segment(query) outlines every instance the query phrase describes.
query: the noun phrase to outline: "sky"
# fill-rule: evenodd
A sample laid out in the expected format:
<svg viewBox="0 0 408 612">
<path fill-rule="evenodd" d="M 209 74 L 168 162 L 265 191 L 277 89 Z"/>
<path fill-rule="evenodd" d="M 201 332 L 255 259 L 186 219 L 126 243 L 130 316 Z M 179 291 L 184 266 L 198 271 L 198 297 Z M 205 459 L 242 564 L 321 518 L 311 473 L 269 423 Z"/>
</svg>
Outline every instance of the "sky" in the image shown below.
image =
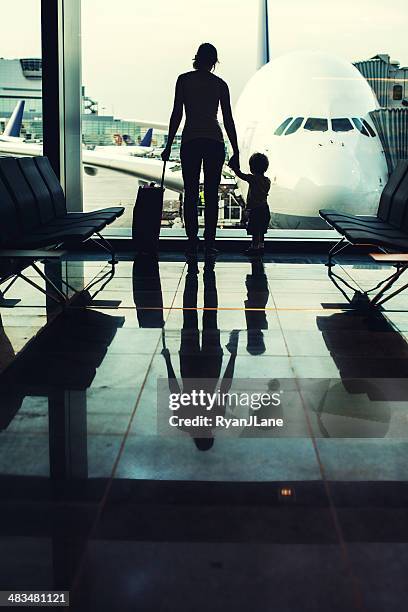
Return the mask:
<svg viewBox="0 0 408 612">
<path fill-rule="evenodd" d="M 233 103 L 255 70 L 257 61 L 259 0 L 82 0 L 82 80 L 88 94 L 99 102 L 100 112 L 121 118 L 167 121 L 171 110 L 175 80 L 179 73 L 189 70 L 197 46 L 202 42 L 212 42 L 218 49 L 220 63 L 216 72 L 229 83 Z M 408 13 L 405 0 L 317 0 L 268 0 L 271 58 L 299 49 L 315 49 L 333 53 L 352 61 L 368 58 L 378 53 L 388 53 L 403 65 L 408 65 Z M 40 0 L 0 0 L 1 15 L 7 14 L 8 22 L 18 24 L 18 36 L 13 28 L 3 28 L 0 43 L 0 58 L 40 56 Z"/>
</svg>

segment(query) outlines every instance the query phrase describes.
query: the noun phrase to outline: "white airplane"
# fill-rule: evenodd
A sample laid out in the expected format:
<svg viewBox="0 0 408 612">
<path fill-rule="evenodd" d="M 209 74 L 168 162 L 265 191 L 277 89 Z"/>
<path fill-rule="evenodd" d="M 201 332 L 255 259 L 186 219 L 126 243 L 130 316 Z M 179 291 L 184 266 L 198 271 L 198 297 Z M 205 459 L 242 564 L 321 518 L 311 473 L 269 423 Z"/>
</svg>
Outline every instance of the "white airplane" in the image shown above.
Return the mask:
<svg viewBox="0 0 408 612">
<path fill-rule="evenodd" d="M 25 103 L 26 101 L 22 100 L 17 103 L 11 116 L 8 121 L 4 131 L 0 136 L 0 142 L 10 142 L 8 143 L 24 142 L 20 135 Z"/>
<path fill-rule="evenodd" d="M 377 99 L 364 77 L 353 65 L 342 59 L 319 52 L 302 52 L 298 51 L 278 58 L 265 64 L 249 81 L 239 99 L 235 112 L 240 151 L 240 158 L 245 172 L 251 154 L 255 152 L 266 153 L 270 164 L 267 173 L 272 183 L 268 199 L 274 226 L 284 228 L 318 228 L 327 226 L 318 216 L 320 208 L 331 208 L 359 214 L 375 214 L 381 193 L 388 176 L 385 154 L 379 138 L 375 131 L 369 113 L 379 107 Z M 247 193 L 247 183 L 238 180 L 244 199 Z"/>
<path fill-rule="evenodd" d="M 373 214 L 377 207 L 380 195 L 388 176 L 385 155 L 379 138 L 375 131 L 369 113 L 378 108 L 378 102 L 367 81 L 352 64 L 340 58 L 316 51 L 295 52 L 269 61 L 267 0 L 260 0 L 262 35 L 260 39 L 261 56 L 259 69 L 246 85 L 239 99 L 234 113 L 239 141 L 242 169 L 247 171 L 250 154 L 263 151 L 268 157 L 270 164 L 267 174 L 272 181 L 268 201 L 272 214 L 273 226 L 283 228 L 318 228 L 327 226 L 319 216 L 319 208 L 332 208 L 358 214 Z M 84 167 L 93 168 L 101 167 L 133 175 L 147 181 L 160 181 L 162 165 L 159 160 L 123 156 L 116 152 L 82 151 Z M 165 179 L 165 186 L 175 191 L 183 192 L 183 183 L 179 164 L 170 164 Z M 24 145 L 26 152 L 13 150 L 10 143 L 0 143 L 0 152 L 6 147 L 11 154 L 41 155 L 40 149 L 35 153 L 32 145 Z M 237 181 L 244 199 L 247 194 L 247 183 Z M 148 122 L 152 127 L 163 128 L 162 123 Z M 233 184 L 233 179 L 224 177 L 223 184 Z"/>
<path fill-rule="evenodd" d="M 109 154 L 113 153 L 122 155 L 137 156 L 142 157 L 151 154 L 155 148 L 151 146 L 153 133 L 153 128 L 149 128 L 139 144 L 134 143 L 130 136 L 126 135 L 116 134 L 113 135 L 115 141 L 115 145 L 96 146 L 89 149 L 91 150 L 100 152 L 105 154 Z"/>
<path fill-rule="evenodd" d="M 106 147 L 107 151 L 82 149 L 82 162 L 85 172 L 93 176 L 99 168 L 110 170 L 135 177 L 146 182 L 154 182 L 159 183 L 161 179 L 163 166 L 161 160 L 127 155 L 116 152 L 123 147 Z M 28 156 L 39 156 L 43 154 L 43 149 L 41 144 L 25 142 L 22 138 L 8 134 L 19 134 L 21 126 L 21 119 L 18 126 L 18 121 L 12 118 L 18 116 L 15 110 L 7 125 L 6 129 L 0 139 L 0 152 L 7 155 Z M 183 193 L 184 187 L 180 163 L 176 162 L 168 162 L 164 182 L 165 187 L 173 191 Z M 225 175 L 221 182 L 221 186 L 235 186 L 235 179 Z"/>
</svg>

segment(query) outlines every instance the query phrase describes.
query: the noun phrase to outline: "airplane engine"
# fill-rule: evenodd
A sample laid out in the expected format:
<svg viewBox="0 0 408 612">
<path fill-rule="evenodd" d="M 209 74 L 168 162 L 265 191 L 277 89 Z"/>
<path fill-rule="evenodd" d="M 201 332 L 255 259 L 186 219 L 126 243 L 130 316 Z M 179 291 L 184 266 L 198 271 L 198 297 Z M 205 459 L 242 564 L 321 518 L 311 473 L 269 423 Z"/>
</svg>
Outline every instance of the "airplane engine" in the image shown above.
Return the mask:
<svg viewBox="0 0 408 612">
<path fill-rule="evenodd" d="M 98 172 L 98 169 L 94 167 L 90 166 L 84 166 L 84 170 L 87 175 L 92 176 L 96 176 Z"/>
</svg>

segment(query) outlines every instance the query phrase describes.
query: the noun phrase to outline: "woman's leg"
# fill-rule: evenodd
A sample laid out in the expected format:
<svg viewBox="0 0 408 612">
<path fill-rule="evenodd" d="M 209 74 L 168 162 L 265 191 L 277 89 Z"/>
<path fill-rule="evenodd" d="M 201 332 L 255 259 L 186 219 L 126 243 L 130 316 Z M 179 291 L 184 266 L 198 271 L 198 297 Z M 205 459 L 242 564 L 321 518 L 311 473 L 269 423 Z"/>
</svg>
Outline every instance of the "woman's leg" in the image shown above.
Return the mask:
<svg viewBox="0 0 408 612">
<path fill-rule="evenodd" d="M 255 248 L 259 248 L 261 247 L 262 239 L 262 235 L 259 233 L 257 233 L 253 235 L 252 242 L 252 246 Z"/>
<path fill-rule="evenodd" d="M 184 219 L 186 235 L 192 243 L 197 241 L 198 229 L 198 208 L 199 186 L 200 175 L 202 160 L 202 156 L 201 147 L 193 140 L 182 144 L 180 154 L 184 187 Z"/>
<path fill-rule="evenodd" d="M 210 249 L 214 245 L 218 218 L 218 191 L 221 178 L 222 169 L 225 159 L 225 150 L 224 143 L 214 140 L 208 140 L 205 145 L 203 152 L 204 184 L 205 212 L 204 210 L 205 220 L 205 229 L 204 236 L 206 244 Z"/>
</svg>

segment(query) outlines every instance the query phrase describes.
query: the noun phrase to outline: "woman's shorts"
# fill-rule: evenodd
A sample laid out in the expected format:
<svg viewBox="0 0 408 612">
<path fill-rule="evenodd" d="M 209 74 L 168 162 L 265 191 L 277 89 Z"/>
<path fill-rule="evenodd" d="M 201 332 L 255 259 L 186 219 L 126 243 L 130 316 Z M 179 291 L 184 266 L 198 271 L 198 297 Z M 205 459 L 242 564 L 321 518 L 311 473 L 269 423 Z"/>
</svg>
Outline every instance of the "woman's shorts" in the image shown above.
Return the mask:
<svg viewBox="0 0 408 612">
<path fill-rule="evenodd" d="M 259 206 L 255 207 L 248 210 L 248 214 L 247 233 L 251 235 L 261 234 L 265 234 L 268 229 L 271 217 L 269 208 L 270 207 L 266 204 Z"/>
</svg>

